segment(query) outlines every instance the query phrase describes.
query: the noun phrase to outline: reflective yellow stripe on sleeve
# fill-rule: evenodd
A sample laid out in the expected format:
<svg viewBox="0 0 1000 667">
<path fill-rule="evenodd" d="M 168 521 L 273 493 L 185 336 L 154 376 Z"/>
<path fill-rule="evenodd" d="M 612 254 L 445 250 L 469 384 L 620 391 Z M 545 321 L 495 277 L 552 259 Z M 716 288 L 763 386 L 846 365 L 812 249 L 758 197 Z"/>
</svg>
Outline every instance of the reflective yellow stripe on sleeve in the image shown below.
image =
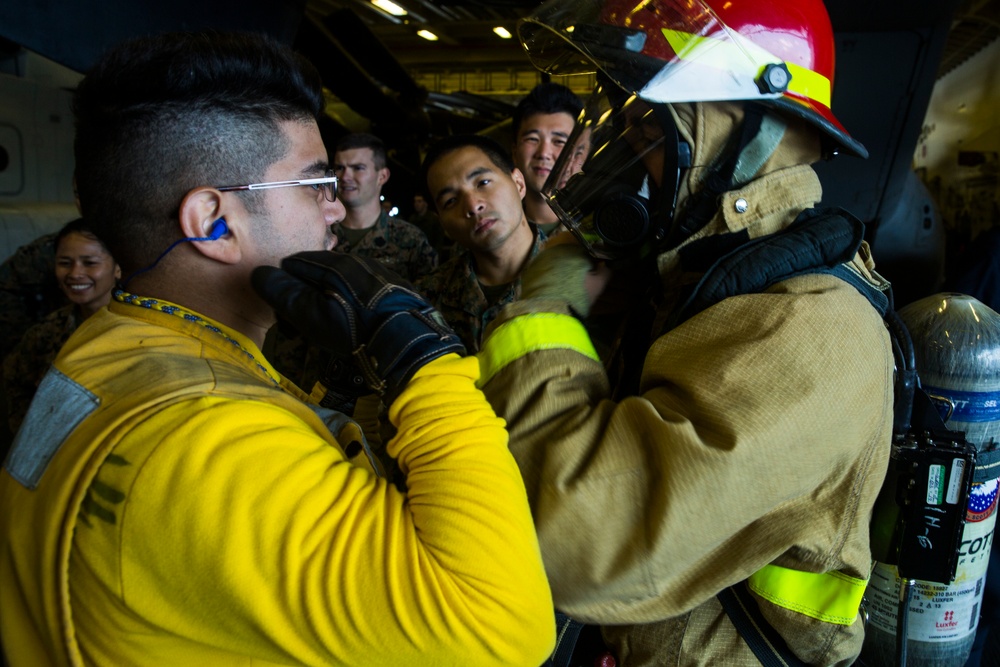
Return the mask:
<svg viewBox="0 0 1000 667">
<path fill-rule="evenodd" d="M 776 605 L 828 623 L 850 626 L 856 619 L 867 581 L 851 577 L 840 572 L 813 573 L 768 565 L 749 577 L 748 584 L 753 592 Z"/>
<path fill-rule="evenodd" d="M 568 315 L 552 313 L 535 313 L 514 318 L 497 328 L 485 341 L 479 355 L 481 376 L 477 384 L 482 387 L 495 375 L 512 362 L 534 351 L 560 349 L 573 350 L 598 362 L 599 358 L 583 325 L 577 318 Z"/>
</svg>

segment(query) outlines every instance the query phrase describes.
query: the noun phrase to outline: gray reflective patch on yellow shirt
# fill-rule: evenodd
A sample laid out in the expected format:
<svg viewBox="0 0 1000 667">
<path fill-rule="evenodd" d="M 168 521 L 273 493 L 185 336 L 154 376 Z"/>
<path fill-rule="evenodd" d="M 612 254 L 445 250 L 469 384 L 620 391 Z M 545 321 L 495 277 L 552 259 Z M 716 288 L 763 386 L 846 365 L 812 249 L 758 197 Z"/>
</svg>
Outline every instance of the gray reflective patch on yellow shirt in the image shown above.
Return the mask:
<svg viewBox="0 0 1000 667">
<path fill-rule="evenodd" d="M 339 443 L 344 454 L 350 460 L 354 460 L 359 453 L 364 452 L 371 469 L 378 477 L 386 478 L 384 468 L 371 447 L 360 426 L 348 416 L 338 411 L 312 404 L 307 404 L 324 423 Z"/>
<path fill-rule="evenodd" d="M 40 384 L 3 467 L 18 481 L 29 489 L 36 488 L 49 463 L 76 426 L 99 406 L 101 399 L 56 369 L 50 369 Z"/>
</svg>

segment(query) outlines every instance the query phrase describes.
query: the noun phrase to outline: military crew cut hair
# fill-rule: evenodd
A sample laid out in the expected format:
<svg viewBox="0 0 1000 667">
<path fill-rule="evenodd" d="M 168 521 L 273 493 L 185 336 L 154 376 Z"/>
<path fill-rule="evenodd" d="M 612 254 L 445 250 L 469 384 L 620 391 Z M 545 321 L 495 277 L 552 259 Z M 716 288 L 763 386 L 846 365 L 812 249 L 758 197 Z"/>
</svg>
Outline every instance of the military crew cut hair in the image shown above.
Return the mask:
<svg viewBox="0 0 1000 667">
<path fill-rule="evenodd" d="M 428 189 L 428 173 L 432 166 L 448 154 L 465 147 L 474 147 L 480 149 L 496 167 L 509 175 L 515 168 L 511 155 L 495 140 L 485 136 L 468 134 L 469 135 L 453 135 L 442 139 L 431 145 L 426 154 L 421 166 L 421 182 L 424 189 Z M 435 201 L 432 194 L 429 202 Z"/>
<path fill-rule="evenodd" d="M 567 113 L 576 121 L 583 108 L 583 101 L 565 85 L 549 82 L 537 85 L 523 98 L 518 103 L 513 114 L 511 127 L 515 143 L 520 133 L 522 124 L 525 119 L 537 114 L 544 114 Z"/>
<path fill-rule="evenodd" d="M 195 187 L 259 183 L 269 167 L 285 155 L 289 146 L 279 126 L 284 121 L 308 122 L 319 117 L 324 103 L 319 75 L 312 65 L 276 40 L 258 33 L 169 33 L 126 41 L 105 54 L 83 79 L 74 96 L 76 176 L 82 211 L 127 274 L 150 263 L 172 242 L 182 237 L 177 219 L 184 196 Z M 263 195 L 258 192 L 240 192 L 250 212 L 261 210 Z"/>
<path fill-rule="evenodd" d="M 378 137 L 372 134 L 366 133 L 351 133 L 338 140 L 335 146 L 335 153 L 343 151 L 365 148 L 371 149 L 373 156 L 373 162 L 375 169 L 381 170 L 387 166 L 387 154 L 384 142 Z"/>
</svg>

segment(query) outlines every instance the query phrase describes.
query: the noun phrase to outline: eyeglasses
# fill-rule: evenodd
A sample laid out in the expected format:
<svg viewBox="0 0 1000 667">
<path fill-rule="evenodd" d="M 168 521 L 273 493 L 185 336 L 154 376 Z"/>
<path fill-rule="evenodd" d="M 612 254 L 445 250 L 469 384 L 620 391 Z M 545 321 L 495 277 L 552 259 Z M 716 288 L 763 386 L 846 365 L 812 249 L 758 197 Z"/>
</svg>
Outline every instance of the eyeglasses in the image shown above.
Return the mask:
<svg viewBox="0 0 1000 667">
<path fill-rule="evenodd" d="M 276 182 L 256 183 L 246 185 L 230 186 L 221 186 L 214 188 L 220 191 L 233 191 L 267 189 L 298 186 L 308 186 L 317 191 L 322 190 L 327 201 L 336 202 L 338 193 L 338 178 L 334 175 L 333 170 L 327 170 L 325 177 L 317 178 Z"/>
</svg>

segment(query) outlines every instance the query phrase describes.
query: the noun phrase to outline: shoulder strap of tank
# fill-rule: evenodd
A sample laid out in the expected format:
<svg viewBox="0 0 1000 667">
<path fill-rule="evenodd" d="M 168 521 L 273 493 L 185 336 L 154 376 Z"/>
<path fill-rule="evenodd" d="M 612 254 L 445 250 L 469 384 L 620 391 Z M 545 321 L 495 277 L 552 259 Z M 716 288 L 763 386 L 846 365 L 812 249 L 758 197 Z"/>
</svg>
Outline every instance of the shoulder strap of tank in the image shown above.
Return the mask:
<svg viewBox="0 0 1000 667">
<path fill-rule="evenodd" d="M 806 663 L 797 658 L 787 646 L 782 637 L 764 617 L 755 600 L 742 581 L 719 592 L 717 597 L 730 620 L 740 635 L 763 667 L 805 667 Z"/>
<path fill-rule="evenodd" d="M 834 274 L 856 287 L 883 316 L 892 305 L 887 289 L 873 285 L 862 276 L 844 265 L 854 257 L 863 240 L 864 226 L 856 217 L 840 209 L 810 209 L 805 211 L 786 229 L 757 239 L 747 240 L 745 236 L 734 238 L 735 248 L 730 247 L 710 265 L 686 301 L 668 322 L 666 329 L 673 328 L 709 307 L 731 296 L 761 292 L 774 284 L 798 275 L 821 272 Z"/>
</svg>

